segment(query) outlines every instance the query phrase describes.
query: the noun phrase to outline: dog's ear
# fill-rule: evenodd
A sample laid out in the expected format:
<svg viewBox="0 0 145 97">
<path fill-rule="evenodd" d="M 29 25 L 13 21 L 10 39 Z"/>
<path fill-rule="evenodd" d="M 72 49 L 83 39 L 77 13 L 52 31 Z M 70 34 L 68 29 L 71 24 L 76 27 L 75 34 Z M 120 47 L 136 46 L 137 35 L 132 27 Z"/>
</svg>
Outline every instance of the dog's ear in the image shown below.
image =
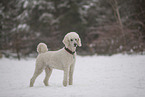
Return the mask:
<svg viewBox="0 0 145 97">
<path fill-rule="evenodd" d="M 69 39 L 67 35 L 65 35 L 64 39 L 62 40 L 64 41 L 62 41 L 66 48 L 67 46 L 68 48 L 69 43 Z"/>
<path fill-rule="evenodd" d="M 78 37 L 77 43 L 80 48 L 82 46 L 81 41 L 80 37 L 79 39 Z"/>
</svg>

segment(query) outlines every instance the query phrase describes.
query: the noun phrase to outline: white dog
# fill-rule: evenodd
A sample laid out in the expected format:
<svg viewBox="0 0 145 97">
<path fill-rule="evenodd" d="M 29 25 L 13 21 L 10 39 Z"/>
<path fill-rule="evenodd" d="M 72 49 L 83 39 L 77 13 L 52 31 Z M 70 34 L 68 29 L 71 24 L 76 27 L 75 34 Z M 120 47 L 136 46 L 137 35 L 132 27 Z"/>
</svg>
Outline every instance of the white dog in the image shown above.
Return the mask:
<svg viewBox="0 0 145 97">
<path fill-rule="evenodd" d="M 48 86 L 48 81 L 52 72 L 52 69 L 57 69 L 62 70 L 64 71 L 64 75 L 63 84 L 65 86 L 67 86 L 68 82 L 69 79 L 69 85 L 72 85 L 73 81 L 73 76 L 74 68 L 76 57 L 76 48 L 77 46 L 81 46 L 81 41 L 78 34 L 74 32 L 71 32 L 66 35 L 65 36 L 63 40 L 63 42 L 65 46 L 65 47 L 57 51 L 48 51 L 47 45 L 43 43 L 39 43 L 39 45 L 37 47 L 37 52 L 39 53 L 36 60 L 36 64 L 35 71 L 32 78 L 31 77 L 30 83 L 30 87 L 33 87 L 33 85 L 35 81 L 39 74 L 40 75 L 42 72 L 44 68 L 45 70 L 46 75 L 44 80 L 45 81 L 43 81 L 46 86 Z"/>
</svg>

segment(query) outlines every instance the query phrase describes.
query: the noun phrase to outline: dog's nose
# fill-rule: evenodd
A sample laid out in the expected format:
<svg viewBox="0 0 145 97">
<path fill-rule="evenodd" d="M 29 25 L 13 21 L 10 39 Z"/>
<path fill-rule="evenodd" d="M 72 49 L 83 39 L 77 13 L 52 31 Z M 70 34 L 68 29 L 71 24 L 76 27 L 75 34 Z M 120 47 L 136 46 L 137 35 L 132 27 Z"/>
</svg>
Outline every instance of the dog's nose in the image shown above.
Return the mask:
<svg viewBox="0 0 145 97">
<path fill-rule="evenodd" d="M 78 44 L 74 43 L 74 47 L 77 47 L 77 45 Z"/>
</svg>

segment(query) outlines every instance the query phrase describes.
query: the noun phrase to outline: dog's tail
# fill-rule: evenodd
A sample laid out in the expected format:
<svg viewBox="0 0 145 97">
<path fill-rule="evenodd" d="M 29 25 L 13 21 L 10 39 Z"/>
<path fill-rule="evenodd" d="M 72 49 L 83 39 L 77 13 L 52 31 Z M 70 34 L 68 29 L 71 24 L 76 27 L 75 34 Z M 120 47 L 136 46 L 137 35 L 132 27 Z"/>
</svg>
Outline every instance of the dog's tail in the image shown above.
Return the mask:
<svg viewBox="0 0 145 97">
<path fill-rule="evenodd" d="M 44 53 L 48 51 L 47 45 L 44 43 L 39 43 L 37 47 L 37 51 L 39 54 Z"/>
</svg>

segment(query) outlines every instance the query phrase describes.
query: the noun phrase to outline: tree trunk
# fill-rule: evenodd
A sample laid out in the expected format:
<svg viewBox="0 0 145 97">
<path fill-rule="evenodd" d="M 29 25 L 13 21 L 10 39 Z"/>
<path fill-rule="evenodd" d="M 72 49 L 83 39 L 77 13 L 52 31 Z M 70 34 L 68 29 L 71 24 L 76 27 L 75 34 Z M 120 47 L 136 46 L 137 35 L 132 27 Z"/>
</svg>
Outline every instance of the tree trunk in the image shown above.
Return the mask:
<svg viewBox="0 0 145 97">
<path fill-rule="evenodd" d="M 116 14 L 118 23 L 119 23 L 120 28 L 123 38 L 123 45 L 126 45 L 126 41 L 125 34 L 123 28 L 123 23 L 122 23 L 119 10 L 117 0 L 110 0 L 109 2 L 111 5 L 113 9 Z"/>
<path fill-rule="evenodd" d="M 18 60 L 20 60 L 20 58 L 19 49 L 17 47 L 16 51 Z"/>
</svg>

